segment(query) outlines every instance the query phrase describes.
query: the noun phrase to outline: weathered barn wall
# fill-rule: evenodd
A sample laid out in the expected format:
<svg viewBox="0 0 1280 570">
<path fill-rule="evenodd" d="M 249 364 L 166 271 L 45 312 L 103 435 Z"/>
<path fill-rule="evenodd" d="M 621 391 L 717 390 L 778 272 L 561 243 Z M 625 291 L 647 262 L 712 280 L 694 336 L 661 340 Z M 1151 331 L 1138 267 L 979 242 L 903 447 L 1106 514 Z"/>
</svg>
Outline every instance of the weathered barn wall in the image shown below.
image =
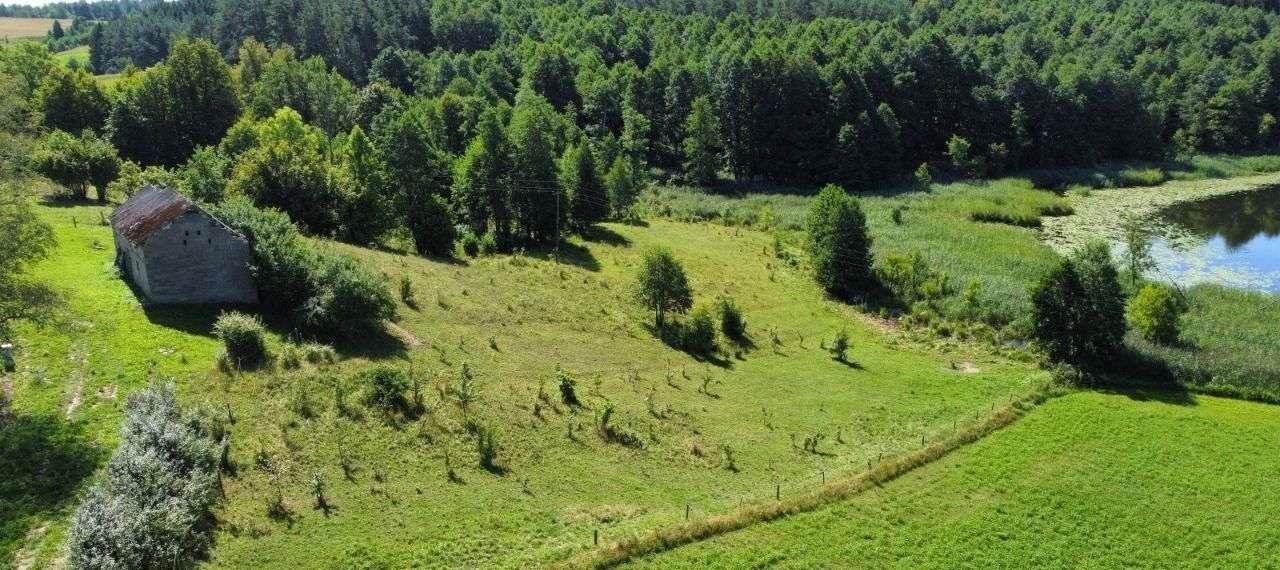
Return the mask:
<svg viewBox="0 0 1280 570">
<path fill-rule="evenodd" d="M 117 253 L 116 262 L 121 271 L 137 288 L 144 296 L 149 297 L 151 293 L 146 271 L 145 256 L 140 247 L 134 245 L 118 233 L 114 233 L 114 239 Z"/>
<path fill-rule="evenodd" d="M 150 235 L 141 246 L 144 256 L 146 290 L 149 301 L 160 303 L 254 303 L 258 301 L 257 290 L 249 271 L 253 256 L 248 241 L 198 209 L 193 209 L 182 214 L 166 226 Z"/>
</svg>

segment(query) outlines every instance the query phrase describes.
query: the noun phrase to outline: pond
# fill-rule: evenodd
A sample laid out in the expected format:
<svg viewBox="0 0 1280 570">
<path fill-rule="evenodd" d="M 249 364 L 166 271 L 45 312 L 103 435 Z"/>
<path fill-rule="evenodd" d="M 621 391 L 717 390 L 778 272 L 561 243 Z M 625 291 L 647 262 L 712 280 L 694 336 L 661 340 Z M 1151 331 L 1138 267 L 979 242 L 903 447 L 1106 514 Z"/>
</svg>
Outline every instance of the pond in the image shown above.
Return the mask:
<svg viewBox="0 0 1280 570">
<path fill-rule="evenodd" d="M 1157 239 L 1153 245 L 1153 254 L 1157 263 L 1155 276 L 1169 278 L 1185 284 L 1212 282 L 1233 286 L 1280 293 L 1280 186 L 1255 191 L 1233 194 L 1173 206 L 1160 213 L 1160 221 L 1168 225 L 1167 237 Z"/>
</svg>

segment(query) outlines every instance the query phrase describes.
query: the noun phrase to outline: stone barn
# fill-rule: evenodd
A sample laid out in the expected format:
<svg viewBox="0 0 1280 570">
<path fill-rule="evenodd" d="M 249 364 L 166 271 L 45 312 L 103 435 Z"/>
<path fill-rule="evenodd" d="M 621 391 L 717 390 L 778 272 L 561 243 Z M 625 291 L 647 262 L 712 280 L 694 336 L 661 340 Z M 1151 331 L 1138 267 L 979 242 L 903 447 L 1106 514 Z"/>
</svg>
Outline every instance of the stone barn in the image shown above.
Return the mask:
<svg viewBox="0 0 1280 570">
<path fill-rule="evenodd" d="M 111 218 L 117 255 L 116 260 L 123 274 L 127 275 L 148 302 L 162 304 L 197 303 L 258 303 L 258 293 L 251 273 L 252 253 L 249 240 L 204 211 L 192 201 L 169 188 L 147 186 L 118 207 Z"/>
</svg>

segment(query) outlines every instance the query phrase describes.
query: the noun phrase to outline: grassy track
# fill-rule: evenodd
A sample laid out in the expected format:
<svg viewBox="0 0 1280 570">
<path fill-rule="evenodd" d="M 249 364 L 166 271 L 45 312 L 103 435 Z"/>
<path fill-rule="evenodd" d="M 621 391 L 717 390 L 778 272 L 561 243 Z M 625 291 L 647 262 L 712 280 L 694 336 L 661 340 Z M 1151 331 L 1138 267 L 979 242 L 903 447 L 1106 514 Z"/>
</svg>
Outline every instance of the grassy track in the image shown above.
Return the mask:
<svg viewBox="0 0 1280 570">
<path fill-rule="evenodd" d="M 1280 530 L 1272 523 L 1280 513 L 1274 480 L 1280 461 L 1274 452 L 1280 427 L 1279 407 L 1210 397 L 1079 393 L 1049 401 L 1019 422 L 925 468 L 838 505 L 757 526 L 633 563 L 629 568 L 850 568 L 1014 568 L 1062 566 L 1065 561 L 1077 561 L 1091 568 L 1262 567 L 1280 545 Z"/>
<path fill-rule="evenodd" d="M 217 343 L 207 335 L 215 309 L 144 310 L 111 270 L 110 233 L 99 221 L 104 207 L 41 207 L 58 232 L 60 248 L 37 272 L 67 291 L 71 318 L 64 327 L 20 330 L 20 371 L 13 379 L 16 412 L 75 430 L 84 446 L 67 447 L 92 468 L 114 442 L 121 401 L 149 377 L 175 377 L 189 405 L 232 406 L 236 475 L 229 478 L 210 568 L 321 568 L 361 563 L 373 567 L 520 567 L 549 562 L 589 549 L 593 530 L 605 539 L 682 520 L 686 504 L 695 514 L 720 511 L 772 494 L 776 484 L 787 494 L 812 487 L 823 477 L 863 469 L 868 459 L 917 447 L 921 437 L 947 433 L 955 422 L 1025 393 L 1042 373 L 958 342 L 921 346 L 878 323 L 821 298 L 806 274 L 773 257 L 769 234 L 714 225 L 655 221 L 649 227 L 611 226 L 596 241 L 567 244 L 560 264 L 540 256 L 502 256 L 463 262 L 440 262 L 331 244 L 396 278 L 408 276 L 416 292 L 416 309 L 402 305 L 398 333 L 408 345 L 383 338 L 340 349 L 346 360 L 325 370 L 248 374 L 230 380 L 212 370 Z M 649 317 L 630 302 L 630 287 L 643 248 L 666 243 L 686 265 L 701 305 L 730 294 L 745 310 L 754 348 L 727 349 L 722 361 L 700 362 L 660 344 L 644 327 Z M 435 412 L 417 420 L 389 419 L 367 409 L 355 420 L 336 414 L 334 382 L 346 385 L 357 408 L 360 395 L 350 376 L 373 360 L 413 367 Z M 0 544 L 0 561 L 20 550 L 43 564 L 57 557 L 74 483 L 53 486 L 39 505 L 14 506 Z M 498 429 L 504 475 L 479 469 L 469 421 Z M 480 380 L 480 400 L 466 412 L 437 394 L 456 380 L 464 361 Z M 607 401 L 617 406 L 613 424 L 636 434 L 645 446 L 639 450 L 601 441 L 595 424 Z M 819 345 L 841 327 L 852 333 L 854 367 L 833 361 Z M 575 410 L 559 403 L 555 367 L 572 372 L 585 407 Z M 327 515 L 313 508 L 308 482 L 317 470 L 325 474 L 334 510 Z M 290 516 L 271 520 L 264 505 L 277 484 L 283 488 Z M 260 455 L 277 458 L 285 469 L 272 479 L 257 464 Z M 823 436 L 815 454 L 796 447 L 818 434 Z M 352 479 L 344 478 L 339 457 L 351 457 Z M 446 477 L 446 455 L 460 482 Z M 550 395 L 546 404 L 537 400 L 541 384 Z M 44 534 L 25 534 L 50 521 Z"/>
</svg>

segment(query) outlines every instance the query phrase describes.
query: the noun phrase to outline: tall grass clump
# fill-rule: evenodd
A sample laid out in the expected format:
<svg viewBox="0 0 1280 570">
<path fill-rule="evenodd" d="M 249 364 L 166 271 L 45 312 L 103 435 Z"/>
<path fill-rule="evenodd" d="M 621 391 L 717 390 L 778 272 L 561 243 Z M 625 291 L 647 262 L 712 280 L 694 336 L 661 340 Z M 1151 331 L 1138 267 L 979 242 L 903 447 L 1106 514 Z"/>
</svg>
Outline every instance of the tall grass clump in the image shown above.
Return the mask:
<svg viewBox="0 0 1280 570">
<path fill-rule="evenodd" d="M 120 444 L 108 464 L 104 477 L 91 487 L 85 499 L 73 515 L 68 535 L 68 565 L 74 570 L 181 568 L 192 567 L 210 544 L 209 531 L 214 521 L 210 510 L 218 496 L 219 425 L 185 416 L 177 403 L 173 384 L 150 386 L 130 396 L 120 432 Z"/>
<path fill-rule="evenodd" d="M 365 401 L 370 405 L 385 411 L 403 410 L 408 406 L 404 395 L 409 387 L 409 381 L 404 371 L 390 366 L 379 365 L 360 373 L 360 383 L 364 385 L 366 389 Z"/>
<path fill-rule="evenodd" d="M 259 318 L 242 313 L 233 311 L 224 313 L 218 317 L 213 328 L 214 335 L 225 344 L 223 358 L 235 368 L 253 368 L 263 363 L 267 357 L 264 328 Z"/>
</svg>

